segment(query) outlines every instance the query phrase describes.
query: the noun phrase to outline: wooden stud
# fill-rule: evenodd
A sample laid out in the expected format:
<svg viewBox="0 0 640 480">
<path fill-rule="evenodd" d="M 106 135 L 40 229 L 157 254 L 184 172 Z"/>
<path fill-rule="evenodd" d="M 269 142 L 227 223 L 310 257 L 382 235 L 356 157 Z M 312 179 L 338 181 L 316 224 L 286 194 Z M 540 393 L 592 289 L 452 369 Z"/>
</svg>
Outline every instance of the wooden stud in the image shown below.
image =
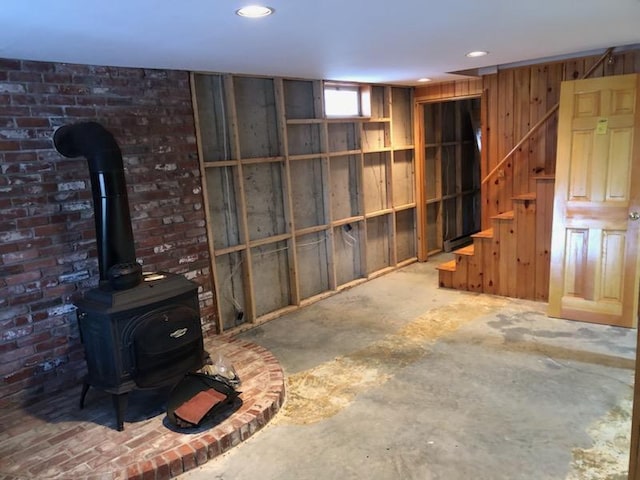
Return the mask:
<svg viewBox="0 0 640 480">
<path fill-rule="evenodd" d="M 291 171 L 288 151 L 287 130 L 285 106 L 285 96 L 282 78 L 276 78 L 274 81 L 274 90 L 275 104 L 278 124 L 279 152 L 284 156 L 285 160 L 282 165 L 282 170 L 281 174 L 284 178 L 283 185 L 284 204 L 284 219 L 286 226 L 287 232 L 295 232 L 296 228 L 292 194 Z M 288 272 L 290 299 L 290 303 L 296 305 L 300 304 L 300 279 L 298 275 L 299 268 L 297 256 L 296 237 L 292 236 L 289 240 L 288 247 Z"/>
<path fill-rule="evenodd" d="M 215 267 L 215 256 L 213 236 L 211 229 L 212 225 L 210 207 L 208 199 L 207 184 L 206 180 L 202 182 L 205 216 L 207 220 L 207 227 L 208 245 L 213 283 L 213 289 L 216 295 L 215 302 L 216 320 L 216 333 L 220 334 L 224 331 L 219 299 L 217 295 L 220 289 L 217 271 Z M 191 94 L 194 113 L 194 119 L 196 132 L 200 135 L 200 128 L 198 104 L 198 100 L 196 97 L 195 74 L 191 72 L 190 77 Z M 202 160 L 199 165 L 201 178 L 205 180 L 207 176 L 206 165 Z M 204 155 L 202 149 L 202 142 L 197 142 L 198 154 L 198 158 L 204 159 Z"/>
<path fill-rule="evenodd" d="M 371 90 L 376 98 L 375 119 L 325 119 L 324 114 L 322 81 L 317 81 L 223 75 L 220 91 L 225 97 L 224 125 L 228 127 L 229 148 L 225 158 L 205 160 L 201 146 L 199 151 L 202 171 L 232 171 L 238 232 L 235 239 L 220 243 L 210 242 L 215 291 L 221 293 L 216 262 L 220 268 L 230 269 L 242 285 L 243 318 L 225 318 L 219 313 L 218 329 L 239 331 L 292 310 L 292 304 L 301 305 L 362 281 L 362 277 L 374 277 L 415 260 L 416 194 L 394 196 L 394 190 L 412 188 L 416 178 L 408 179 L 412 186 L 405 185 L 404 170 L 395 172 L 398 182 L 394 181 L 395 162 L 404 169 L 408 160 L 415 169 L 413 130 L 414 118 L 412 89 L 403 87 L 375 86 Z M 322 184 L 322 198 L 317 198 L 326 214 L 305 224 L 298 215 L 295 171 L 304 171 L 307 165 L 315 172 L 319 161 L 320 167 L 317 181 Z M 349 186 L 358 200 L 336 218 L 336 206 L 332 201 L 335 181 L 331 171 L 332 160 L 353 155 L 355 166 L 348 162 L 349 177 L 356 180 Z M 282 198 L 278 199 L 277 223 L 257 225 L 248 213 L 256 201 L 253 194 L 260 186 L 252 186 L 251 182 L 256 179 Z M 327 279 L 317 278 L 305 283 L 301 262 L 304 255 L 299 247 L 307 242 L 320 240 L 320 256 L 326 253 Z M 372 150 L 380 157 L 375 167 L 380 174 L 383 190 L 379 206 L 364 198 L 364 155 L 365 150 Z M 354 244 L 342 253 L 348 253 L 349 271 L 339 273 L 341 231 L 351 225 Z M 289 280 L 281 285 L 271 283 L 272 291 L 266 285 L 265 273 L 276 270 Z M 331 292 L 314 292 L 327 287 Z M 300 95 L 304 104 L 297 104 Z M 368 238 L 377 244 L 368 245 Z"/>
<path fill-rule="evenodd" d="M 240 159 L 240 141 L 237 128 L 238 124 L 238 119 L 235 106 L 235 98 L 233 77 L 230 75 L 225 75 L 223 80 L 227 107 L 226 111 L 231 140 L 231 154 L 233 158 Z M 254 323 L 256 319 L 256 310 L 253 293 L 253 282 L 252 261 L 251 250 L 248 248 L 243 251 L 243 261 L 241 266 L 245 305 L 244 306 L 244 318 L 250 323 Z M 245 244 L 249 241 L 249 228 L 247 218 L 247 213 L 246 198 L 243 179 L 243 165 L 238 161 L 235 180 L 239 194 L 237 199 L 240 218 L 240 241 Z"/>
<path fill-rule="evenodd" d="M 384 166 L 386 182 L 386 197 L 385 201 L 387 208 L 393 208 L 393 166 L 395 151 L 384 152 L 385 158 Z M 396 228 L 395 215 L 391 212 L 388 216 L 387 224 L 388 240 L 388 265 L 395 266 L 397 262 L 396 251 L 397 251 L 396 234 Z"/>
<path fill-rule="evenodd" d="M 368 207 L 365 192 L 365 155 L 361 152 L 356 156 L 357 160 L 357 175 L 358 183 L 362 186 L 359 190 L 358 194 L 360 207 L 363 214 L 367 212 Z M 360 241 L 356 244 L 359 248 L 360 262 L 360 273 L 365 275 L 368 271 L 367 258 L 368 241 L 366 223 L 366 221 L 359 224 L 359 229 L 360 235 L 357 237 Z"/>
<path fill-rule="evenodd" d="M 425 132 L 424 115 L 424 104 L 416 102 L 414 105 L 414 135 L 416 148 L 415 153 L 415 172 L 414 176 L 416 211 L 416 226 L 417 248 L 417 255 L 418 261 L 423 262 L 427 260 L 428 256 L 427 218 L 426 195 L 425 188 L 426 162 L 424 132 Z"/>
<path fill-rule="evenodd" d="M 436 145 L 437 143 L 435 159 L 435 190 L 433 198 L 439 199 L 437 208 L 438 214 L 435 224 L 437 244 L 438 251 L 443 250 L 443 230 L 444 206 L 442 200 L 443 191 L 442 184 L 442 137 L 443 133 L 442 118 L 442 103 L 438 103 L 436 107 L 437 111 L 436 123 L 434 126 Z"/>
<path fill-rule="evenodd" d="M 313 93 L 313 97 L 314 117 L 317 119 L 324 119 L 325 117 L 324 104 L 323 85 L 322 81 L 314 80 L 312 83 Z M 326 144 L 323 147 L 323 151 L 327 151 L 326 148 Z M 326 142 L 326 138 L 323 140 Z"/>
<path fill-rule="evenodd" d="M 455 154 L 454 166 L 456 202 L 456 206 L 455 210 L 456 214 L 456 230 L 454 238 L 461 236 L 463 231 L 463 208 L 461 192 L 462 194 L 462 171 L 463 167 L 462 156 L 462 142 L 461 134 L 462 124 L 461 107 L 460 102 L 453 102 L 454 114 L 454 120 Z"/>
</svg>

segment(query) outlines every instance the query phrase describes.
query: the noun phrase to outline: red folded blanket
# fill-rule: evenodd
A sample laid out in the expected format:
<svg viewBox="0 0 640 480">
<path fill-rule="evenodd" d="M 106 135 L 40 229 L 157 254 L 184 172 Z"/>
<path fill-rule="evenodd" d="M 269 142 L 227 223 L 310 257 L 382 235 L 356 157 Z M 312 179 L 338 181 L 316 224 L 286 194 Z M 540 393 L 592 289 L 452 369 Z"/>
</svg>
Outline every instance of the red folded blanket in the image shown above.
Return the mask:
<svg viewBox="0 0 640 480">
<path fill-rule="evenodd" d="M 175 412 L 176 417 L 193 425 L 197 425 L 213 407 L 227 398 L 225 395 L 213 389 L 209 389 L 200 392 L 177 408 Z"/>
</svg>

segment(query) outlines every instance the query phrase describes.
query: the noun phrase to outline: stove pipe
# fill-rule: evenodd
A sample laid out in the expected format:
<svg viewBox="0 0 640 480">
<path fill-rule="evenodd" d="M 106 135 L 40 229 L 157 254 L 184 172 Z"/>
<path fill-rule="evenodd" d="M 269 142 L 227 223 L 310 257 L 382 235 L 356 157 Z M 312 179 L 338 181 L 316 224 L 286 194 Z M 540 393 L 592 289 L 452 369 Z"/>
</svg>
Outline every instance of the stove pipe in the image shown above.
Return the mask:
<svg viewBox="0 0 640 480">
<path fill-rule="evenodd" d="M 136 261 L 122 156 L 120 149 L 112 134 L 97 122 L 86 122 L 62 126 L 55 131 L 53 139 L 55 148 L 61 155 L 71 158 L 85 156 L 89 165 L 94 211 L 101 288 L 108 288 L 109 283 L 116 291 L 134 287 L 142 280 L 141 267 Z"/>
</svg>

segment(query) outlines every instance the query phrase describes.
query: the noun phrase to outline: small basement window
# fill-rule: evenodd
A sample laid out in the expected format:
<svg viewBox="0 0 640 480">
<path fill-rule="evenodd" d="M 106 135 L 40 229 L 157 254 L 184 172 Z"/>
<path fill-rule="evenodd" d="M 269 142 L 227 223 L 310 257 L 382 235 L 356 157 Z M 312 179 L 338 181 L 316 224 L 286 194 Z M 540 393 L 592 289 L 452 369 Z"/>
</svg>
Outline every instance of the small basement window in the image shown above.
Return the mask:
<svg viewBox="0 0 640 480">
<path fill-rule="evenodd" d="M 324 83 L 324 95 L 325 113 L 327 117 L 371 117 L 371 91 L 370 86 L 366 85 L 348 84 L 329 82 Z"/>
</svg>

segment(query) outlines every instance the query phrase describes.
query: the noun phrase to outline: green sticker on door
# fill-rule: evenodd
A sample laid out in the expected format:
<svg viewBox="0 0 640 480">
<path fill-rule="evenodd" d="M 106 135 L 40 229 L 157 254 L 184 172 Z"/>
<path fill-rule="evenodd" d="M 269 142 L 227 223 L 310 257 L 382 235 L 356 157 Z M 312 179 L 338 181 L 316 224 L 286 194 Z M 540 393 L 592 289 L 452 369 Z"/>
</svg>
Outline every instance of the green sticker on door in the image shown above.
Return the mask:
<svg viewBox="0 0 640 480">
<path fill-rule="evenodd" d="M 608 123 L 608 118 L 599 118 L 597 121 L 596 130 L 596 134 L 603 135 L 607 133 Z"/>
</svg>

